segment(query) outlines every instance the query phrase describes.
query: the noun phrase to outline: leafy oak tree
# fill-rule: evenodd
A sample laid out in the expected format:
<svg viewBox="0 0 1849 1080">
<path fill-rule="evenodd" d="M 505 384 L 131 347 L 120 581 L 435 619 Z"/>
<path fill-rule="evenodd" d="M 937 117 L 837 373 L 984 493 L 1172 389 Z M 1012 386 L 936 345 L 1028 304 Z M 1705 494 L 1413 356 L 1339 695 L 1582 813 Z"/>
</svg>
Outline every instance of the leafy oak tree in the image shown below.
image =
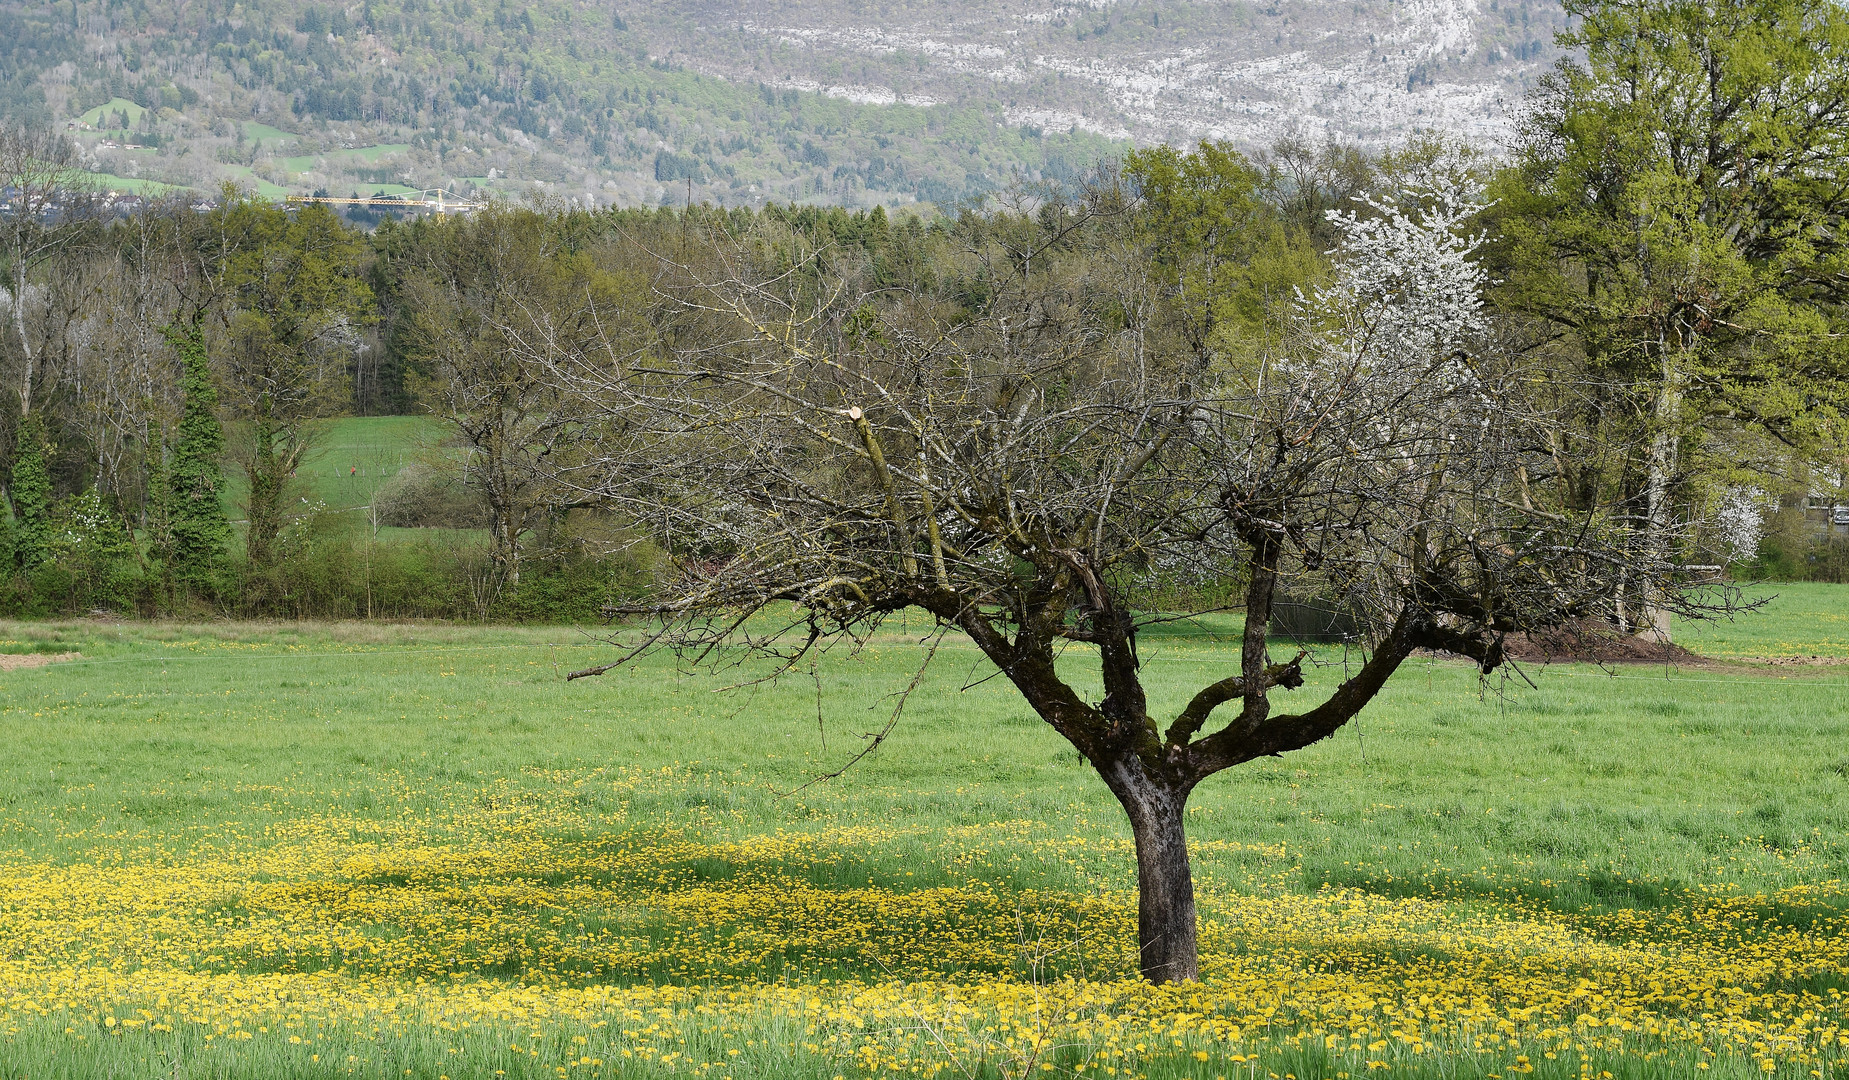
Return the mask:
<svg viewBox="0 0 1849 1080">
<path fill-rule="evenodd" d="M 217 357 L 224 389 L 233 416 L 246 422 L 247 430 L 238 458 L 248 480 L 246 556 L 250 578 L 247 601 L 257 608 L 270 602 L 269 576 L 275 561 L 275 544 L 284 526 L 285 487 L 312 444 L 311 421 L 340 409 L 353 355 L 363 346 L 359 331 L 372 317 L 371 292 L 362 275 L 363 239 L 319 203 L 288 210 L 242 197 L 229 188 L 194 237 L 222 318 L 223 344 Z"/>
<path fill-rule="evenodd" d="M 1710 432 L 1754 430 L 1801 454 L 1849 437 L 1842 416 L 1849 399 L 1849 186 L 1849 14 L 1828 0 L 1567 0 L 1576 28 L 1560 39 L 1573 55 L 1543 82 L 1522 125 L 1518 164 L 1495 187 L 1499 303 L 1556 327 L 1564 356 L 1579 357 L 1581 423 L 1601 431 L 1618 451 L 1603 467 L 1582 471 L 1575 484 L 1586 500 L 1615 490 L 1638 545 L 1660 560 L 1687 555 L 1680 537 L 1692 511 L 1688 488 Z M 1619 629 L 1667 632 L 1668 607 L 1643 583 L 1620 583 L 1610 608 Z"/>
</svg>

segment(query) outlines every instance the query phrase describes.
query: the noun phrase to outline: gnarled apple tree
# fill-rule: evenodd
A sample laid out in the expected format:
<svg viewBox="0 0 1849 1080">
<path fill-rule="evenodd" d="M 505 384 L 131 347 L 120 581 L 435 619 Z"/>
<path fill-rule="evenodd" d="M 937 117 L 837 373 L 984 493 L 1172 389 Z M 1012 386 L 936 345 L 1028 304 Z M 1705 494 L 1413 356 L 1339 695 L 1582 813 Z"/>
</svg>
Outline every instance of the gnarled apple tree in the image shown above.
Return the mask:
<svg viewBox="0 0 1849 1080">
<path fill-rule="evenodd" d="M 1686 613 L 1722 601 L 1684 588 L 1674 566 L 1643 561 L 1604 511 L 1570 512 L 1555 494 L 1543 417 L 1528 410 L 1523 389 L 1534 375 L 1490 346 L 1465 203 L 1437 197 L 1412 216 L 1385 202 L 1332 220 L 1344 238 L 1330 286 L 1302 300 L 1293 334 L 1251 367 L 1206 364 L 1172 332 L 1134 203 L 1107 189 L 1030 214 L 998 215 L 949 276 L 896 289 L 837 251 L 805 249 L 796 235 L 714 236 L 699 264 L 663 259 L 656 287 L 661 328 L 649 352 L 609 367 L 561 366 L 555 374 L 606 410 L 600 456 L 566 478 L 671 537 L 679 572 L 634 610 L 648 628 L 615 663 L 658 648 L 709 659 L 743 649 L 792 667 L 826 643 L 864 635 L 890 615 L 915 607 L 976 644 L 1040 716 L 1089 762 L 1129 815 L 1138 860 L 1140 970 L 1152 981 L 1190 980 L 1198 973 L 1195 903 L 1183 814 L 1192 789 L 1221 769 L 1315 744 L 1356 716 L 1416 649 L 1463 654 L 1489 672 L 1504 662 L 1503 637 L 1599 617 L 1619 576 L 1654 583 Z M 1238 668 L 1204 686 L 1174 715 L 1154 715 L 1138 667 L 1137 630 L 1155 619 L 1149 589 L 1182 574 L 1243 581 L 1244 635 Z M 1273 656 L 1267 618 L 1279 589 L 1330 597 L 1367 626 L 1367 660 L 1318 701 L 1278 706 L 1304 684 L 1303 659 Z M 1075 641 L 1096 657 L 1104 693 L 1091 701 L 1059 674 L 1055 656 Z M 781 635 L 762 631 L 771 617 L 792 617 Z"/>
</svg>

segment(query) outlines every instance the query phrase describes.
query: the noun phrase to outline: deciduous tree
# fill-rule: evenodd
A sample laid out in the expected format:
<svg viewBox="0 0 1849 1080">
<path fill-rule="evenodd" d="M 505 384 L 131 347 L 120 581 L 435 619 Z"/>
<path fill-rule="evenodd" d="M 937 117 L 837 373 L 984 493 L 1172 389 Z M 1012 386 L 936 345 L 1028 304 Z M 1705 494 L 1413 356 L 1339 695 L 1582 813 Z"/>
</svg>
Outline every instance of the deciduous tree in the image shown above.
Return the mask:
<svg viewBox="0 0 1849 1080">
<path fill-rule="evenodd" d="M 272 549 L 284 525 L 284 489 L 311 446 L 311 421 L 339 409 L 353 351 L 361 346 L 357 328 L 370 318 L 370 291 L 362 276 L 360 237 L 319 203 L 288 210 L 227 193 L 200 235 L 217 243 L 201 246 L 222 307 L 223 346 L 218 363 L 233 415 L 249 424 L 238 458 L 248 480 L 246 557 L 252 584 L 250 602 L 261 608 L 267 601 L 264 582 L 274 560 Z"/>
<path fill-rule="evenodd" d="M 1121 192 L 1105 189 L 1027 219 L 1048 240 L 1030 271 L 1016 243 L 976 245 L 937 291 L 870 289 L 852 257 L 784 235 L 714 237 L 714 265 L 671 267 L 657 286 L 669 304 L 659 349 L 621 365 L 562 368 L 572 390 L 602 402 L 612 420 L 597 483 L 604 496 L 669 539 L 679 564 L 650 602 L 626 610 L 645 621 L 615 663 L 659 647 L 708 663 L 756 654 L 787 672 L 833 642 L 863 638 L 892 614 L 915 607 L 975 644 L 1038 714 L 1089 762 L 1126 811 L 1136 844 L 1141 972 L 1154 981 L 1192 980 L 1198 973 L 1195 905 L 1183 815 L 1194 787 L 1222 769 L 1317 743 L 1358 714 L 1416 648 L 1462 653 L 1488 672 L 1504 663 L 1504 636 L 1571 623 L 1604 602 L 1618 573 L 1657 584 L 1666 601 L 1697 612 L 1666 566 L 1613 541 L 1614 524 L 1601 512 L 1574 514 L 1522 490 L 1544 424 L 1520 394 L 1530 375 L 1486 344 L 1469 207 L 1441 198 L 1410 217 L 1389 202 L 1331 221 L 1343 244 L 1334 283 L 1305 302 L 1292 335 L 1261 364 L 1224 374 L 1150 335 L 1165 290 Z M 1241 663 L 1182 702 L 1152 702 L 1141 677 L 1138 630 L 1173 616 L 1152 611 L 1152 584 L 1179 567 L 1246 578 Z M 1267 614 L 1284 584 L 1338 596 L 1369 628 L 1367 660 L 1297 711 L 1273 706 L 1314 679 L 1306 654 L 1272 655 Z M 1102 695 L 1089 698 L 1070 677 L 1074 651 L 1101 677 Z"/>
<path fill-rule="evenodd" d="M 494 572 L 483 599 L 490 604 L 502 585 L 517 585 L 527 536 L 572 496 L 553 480 L 584 432 L 581 398 L 562 392 L 551 372 L 564 367 L 607 367 L 645 327 L 636 320 L 639 301 L 647 296 L 644 279 L 593 260 L 571 233 L 569 220 L 548 219 L 532 211 L 492 208 L 430 234 L 402 286 L 407 311 L 397 338 L 414 370 L 412 385 L 431 413 L 447 423 L 467 452 L 464 481 L 481 492 L 490 510 L 490 557 Z"/>
<path fill-rule="evenodd" d="M 1621 447 L 1608 475 L 1583 478 L 1582 484 L 1619 489 L 1637 542 L 1659 560 L 1687 556 L 1688 479 L 1699 470 L 1704 433 L 1749 426 L 1803 453 L 1849 437 L 1842 425 L 1849 371 L 1844 304 L 1849 300 L 1849 187 L 1849 16 L 1829 0 L 1567 0 L 1576 28 L 1561 40 L 1574 55 L 1544 82 L 1523 125 L 1519 165 L 1498 184 L 1500 302 L 1555 325 L 1564 337 L 1563 361 L 1581 357 L 1589 401 L 1582 414 Z M 1622 628 L 1667 633 L 1669 608 L 1644 583 L 1620 584 L 1613 613 Z"/>
<path fill-rule="evenodd" d="M 12 376 L 22 418 L 32 412 L 34 392 L 43 376 L 41 329 L 32 325 L 32 311 L 44 301 L 39 271 L 85 227 L 76 148 L 69 140 L 49 132 L 11 125 L 0 127 L 0 241 L 0 301 L 7 306 L 10 346 L 17 362 Z"/>
</svg>

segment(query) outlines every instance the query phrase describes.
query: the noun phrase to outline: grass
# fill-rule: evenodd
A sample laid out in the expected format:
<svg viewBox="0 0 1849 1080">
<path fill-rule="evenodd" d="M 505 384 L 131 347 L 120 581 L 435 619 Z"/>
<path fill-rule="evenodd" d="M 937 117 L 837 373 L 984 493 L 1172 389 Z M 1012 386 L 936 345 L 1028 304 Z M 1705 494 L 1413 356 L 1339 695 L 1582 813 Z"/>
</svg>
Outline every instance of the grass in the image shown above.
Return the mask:
<svg viewBox="0 0 1849 1080">
<path fill-rule="evenodd" d="M 1678 640 L 1701 655 L 1719 657 L 1766 656 L 1813 657 L 1849 657 L 1849 609 L 1839 588 L 1804 583 L 1790 584 L 1768 583 L 1751 586 L 1745 591 L 1748 599 L 1769 601 L 1765 610 L 1730 622 L 1691 624 L 1680 633 Z"/>
<path fill-rule="evenodd" d="M 83 123 L 95 128 L 100 128 L 104 125 L 106 117 L 118 112 L 125 114 L 131 127 L 139 123 L 143 114 L 147 111 L 144 106 L 124 98 L 117 97 L 103 105 L 97 106 L 80 114 L 78 119 Z"/>
<path fill-rule="evenodd" d="M 83 652 L 84 662 L 0 674 L 0 864 L 0 1076 L 913 1076 L 1540 1076 L 1839 1075 L 1849 952 L 1849 754 L 1842 737 L 1849 668 L 1596 669 L 1570 664 L 1530 672 L 1537 686 L 1479 682 L 1468 665 L 1419 660 L 1401 672 L 1358 724 L 1310 750 L 1228 771 L 1196 791 L 1189 819 L 1203 919 L 1205 984 L 1176 993 L 1130 980 L 1135 878 L 1122 814 L 1095 777 L 969 649 L 945 647 L 886 746 L 836 782 L 800 787 L 860 747 L 919 661 L 918 620 L 782 686 L 718 695 L 719 681 L 653 662 L 593 680 L 559 678 L 610 653 L 573 629 L 374 625 L 0 624 L 0 651 Z M 1684 629 L 1683 637 L 1745 656 L 1819 655 L 1841 636 L 1816 615 L 1849 609 L 1849 588 L 1797 585 L 1729 628 Z M 1227 619 L 1143 643 L 1153 705 L 1168 712 L 1237 660 Z M 1304 699 L 1341 678 L 1343 655 L 1323 650 Z M 379 424 L 328 450 L 387 446 L 404 432 Z"/>
<path fill-rule="evenodd" d="M 331 507 L 365 505 L 379 484 L 421 458 L 437 452 L 448 430 L 432 418 L 418 416 L 345 418 L 329 422 L 297 477 L 310 500 L 318 498 Z"/>
<path fill-rule="evenodd" d="M 293 156 L 280 159 L 281 166 L 290 173 L 301 173 L 315 170 L 325 164 L 331 166 L 376 164 L 383 158 L 410 150 L 410 144 L 387 144 L 332 151 L 325 153 Z"/>
<path fill-rule="evenodd" d="M 259 198 L 280 201 L 293 193 L 291 189 L 274 183 L 257 175 L 249 166 L 237 165 L 221 165 L 221 170 L 225 176 L 240 187 L 254 192 Z"/>
<path fill-rule="evenodd" d="M 243 121 L 242 126 L 246 138 L 255 141 L 260 141 L 274 145 L 278 141 L 289 141 L 297 139 L 299 136 L 275 127 L 255 121 Z"/>
<path fill-rule="evenodd" d="M 105 173 L 86 173 L 83 178 L 98 190 L 126 192 L 131 194 L 153 196 L 162 196 L 190 189 L 160 181 L 123 177 Z"/>
<path fill-rule="evenodd" d="M 439 422 L 424 416 L 343 417 L 325 423 L 315 432 L 315 442 L 287 492 L 292 502 L 300 498 L 323 503 L 329 510 L 342 511 L 369 505 L 376 490 L 405 467 L 431 454 L 441 454 L 446 430 Z M 227 462 L 225 501 L 228 514 L 240 519 L 248 487 L 238 468 Z"/>
</svg>

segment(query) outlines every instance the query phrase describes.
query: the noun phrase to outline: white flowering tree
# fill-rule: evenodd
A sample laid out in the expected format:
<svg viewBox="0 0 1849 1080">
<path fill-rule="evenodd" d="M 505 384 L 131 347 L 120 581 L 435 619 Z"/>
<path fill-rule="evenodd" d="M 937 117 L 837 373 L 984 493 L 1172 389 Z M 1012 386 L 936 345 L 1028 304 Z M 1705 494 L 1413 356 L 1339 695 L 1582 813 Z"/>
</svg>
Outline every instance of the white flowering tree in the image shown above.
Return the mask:
<svg viewBox="0 0 1849 1080">
<path fill-rule="evenodd" d="M 1334 220 L 1344 238 L 1332 285 L 1304 300 L 1289 344 L 1251 369 L 1218 370 L 1171 343 L 1134 215 L 1104 193 L 1091 204 L 992 221 L 988 243 L 933 289 L 865 286 L 857 270 L 784 235 L 715 240 L 710 264 L 662 264 L 659 345 L 608 367 L 560 366 L 555 375 L 605 409 L 603 451 L 563 478 L 657 526 L 680 570 L 632 612 L 649 630 L 611 665 L 660 647 L 702 660 L 756 653 L 786 672 L 832 642 L 859 639 L 891 614 L 915 607 L 976 644 L 1044 720 L 1081 753 L 1124 807 L 1134 835 L 1138 868 L 1140 969 L 1152 981 L 1185 981 L 1198 975 L 1195 903 L 1183 819 L 1191 791 L 1219 770 L 1314 744 L 1357 716 L 1415 648 L 1443 649 L 1497 668 L 1504 634 L 1556 626 L 1586 614 L 1619 574 L 1666 577 L 1608 540 L 1605 522 L 1549 508 L 1539 422 L 1521 407 L 1527 373 L 1486 349 L 1467 203 L 1440 197 L 1412 215 L 1384 202 Z M 1137 652 L 1138 629 L 1162 618 L 1143 591 L 1152 567 L 1231 571 L 1246 582 L 1241 662 L 1165 712 L 1145 694 Z M 1355 611 L 1369 629 L 1367 662 L 1296 712 L 1273 709 L 1274 695 L 1306 687 L 1305 653 L 1273 657 L 1267 620 L 1280 586 L 1326 595 Z M 1074 642 L 1096 661 L 1103 694 L 1083 695 L 1054 662 Z"/>
</svg>

